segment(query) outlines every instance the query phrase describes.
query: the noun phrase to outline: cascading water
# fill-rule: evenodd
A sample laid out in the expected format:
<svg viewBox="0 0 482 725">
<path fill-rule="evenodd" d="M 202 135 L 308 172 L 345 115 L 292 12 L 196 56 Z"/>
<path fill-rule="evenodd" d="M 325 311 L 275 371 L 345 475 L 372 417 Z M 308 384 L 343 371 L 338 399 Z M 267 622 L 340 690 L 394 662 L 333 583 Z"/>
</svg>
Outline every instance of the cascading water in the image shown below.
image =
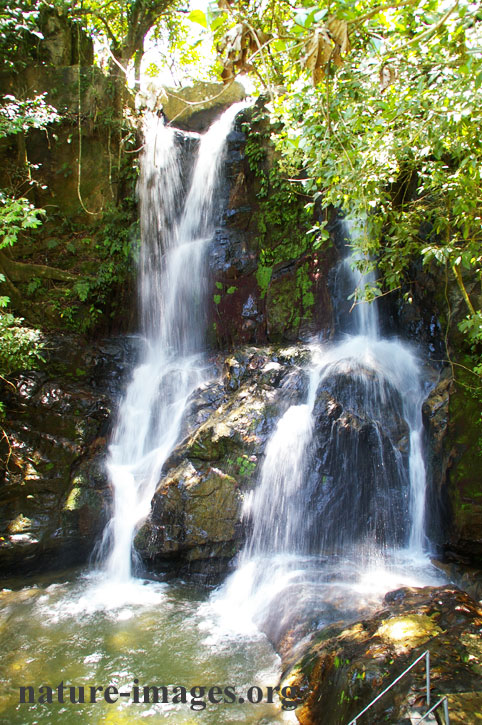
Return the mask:
<svg viewBox="0 0 482 725">
<path fill-rule="evenodd" d="M 340 342 L 330 345 L 313 344 L 306 403 L 289 407 L 268 442 L 258 487 L 246 498 L 243 514 L 251 524 L 247 542 L 236 571 L 214 598 L 219 613 L 243 627 L 256 623 L 276 642 L 297 622 L 334 619 L 353 615 L 365 606 L 377 604 L 385 592 L 404 583 L 433 582 L 425 552 L 424 517 L 426 476 L 423 455 L 421 404 L 426 394 L 417 357 L 407 344 L 395 339 L 380 338 L 377 303 L 359 302 L 350 317 L 342 319 Z M 355 259 L 346 257 L 338 266 L 337 286 L 344 297 L 374 280 L 353 268 Z M 360 233 L 360 226 L 346 224 L 347 234 Z"/>
<path fill-rule="evenodd" d="M 142 157 L 139 190 L 142 241 L 140 264 L 140 301 L 145 348 L 144 358 L 136 369 L 119 410 L 118 422 L 109 451 L 108 469 L 114 492 L 114 513 L 105 537 L 106 547 L 110 547 L 106 567 L 109 579 L 128 582 L 132 574 L 131 553 L 133 537 L 139 521 L 146 516 L 164 464 L 177 441 L 188 398 L 206 375 L 202 354 L 204 340 L 205 249 L 212 236 L 215 191 L 227 135 L 242 104 L 234 104 L 201 138 L 189 188 L 183 204 L 183 173 L 179 132 L 167 126 L 153 113 L 147 114 L 144 125 L 145 145 Z"/>
</svg>

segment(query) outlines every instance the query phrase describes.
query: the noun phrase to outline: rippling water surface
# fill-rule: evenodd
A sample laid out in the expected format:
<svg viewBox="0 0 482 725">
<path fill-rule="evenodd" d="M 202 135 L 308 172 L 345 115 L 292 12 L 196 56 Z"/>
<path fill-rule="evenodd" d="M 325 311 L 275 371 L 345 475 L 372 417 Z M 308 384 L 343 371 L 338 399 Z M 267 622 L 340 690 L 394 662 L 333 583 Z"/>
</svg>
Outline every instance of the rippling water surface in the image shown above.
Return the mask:
<svg viewBox="0 0 482 725">
<path fill-rule="evenodd" d="M 102 700 L 94 704 L 59 704 L 55 691 L 52 704 L 19 704 L 19 686 L 33 685 L 37 699 L 40 685 L 57 687 L 59 683 L 86 687 L 115 685 L 120 692 L 131 691 L 136 677 L 140 688 L 146 685 L 195 687 L 235 687 L 237 698 L 245 696 L 250 686 L 276 686 L 280 675 L 280 661 L 264 635 L 252 631 L 244 636 L 234 635 L 222 624 L 206 593 L 181 582 L 169 584 L 133 580 L 131 586 L 117 590 L 111 585 L 106 586 L 98 573 L 66 580 L 1 591 L 0 597 L 1 656 L 0 669 L 0 722 L 15 725 L 42 723 L 112 723 L 163 722 L 168 718 L 171 723 L 266 723 L 295 721 L 293 713 L 281 711 L 279 704 L 258 703 L 208 704 L 204 710 L 192 710 L 189 704 L 136 704 L 129 698 L 121 698 L 113 705 Z"/>
</svg>

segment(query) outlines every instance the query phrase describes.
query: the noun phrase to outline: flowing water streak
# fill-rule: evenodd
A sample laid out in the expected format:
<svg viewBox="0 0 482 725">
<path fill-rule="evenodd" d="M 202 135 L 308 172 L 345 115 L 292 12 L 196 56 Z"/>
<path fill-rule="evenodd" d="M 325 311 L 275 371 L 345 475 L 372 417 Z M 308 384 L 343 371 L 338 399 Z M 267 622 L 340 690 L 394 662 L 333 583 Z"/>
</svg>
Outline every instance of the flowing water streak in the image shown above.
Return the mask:
<svg viewBox="0 0 482 725">
<path fill-rule="evenodd" d="M 252 557 L 268 551 L 272 553 L 283 552 L 291 554 L 303 549 L 303 535 L 306 513 L 303 499 L 306 493 L 303 489 L 305 473 L 305 461 L 308 454 L 308 447 L 313 435 L 313 419 L 312 414 L 320 373 L 319 366 L 313 366 L 310 375 L 309 390 L 306 403 L 289 407 L 278 423 L 274 433 L 268 442 L 259 484 L 246 499 L 243 509 L 244 517 L 253 519 L 253 528 L 242 557 L 243 561 L 249 561 Z"/>
<path fill-rule="evenodd" d="M 413 558 L 423 557 L 426 546 L 425 531 L 426 470 L 423 451 L 423 437 L 422 404 L 426 393 L 422 382 L 419 362 L 408 345 L 402 341 L 393 338 L 379 341 L 379 330 L 380 326 L 376 301 L 372 303 L 360 302 L 355 307 L 357 335 L 366 337 L 361 346 L 365 349 L 354 356 L 361 358 L 362 362 L 388 381 L 393 390 L 401 392 L 403 416 L 409 427 L 409 458 L 408 463 L 409 495 L 408 528 L 409 534 L 408 547 Z M 375 282 L 375 271 L 363 273 L 352 264 L 360 259 L 356 256 L 343 260 L 345 271 L 353 287 L 363 289 Z M 346 222 L 349 237 L 353 238 L 363 232 L 362 226 L 353 220 Z"/>
<path fill-rule="evenodd" d="M 252 519 L 252 530 L 242 558 L 246 560 L 254 554 L 310 553 L 318 546 L 318 553 L 326 553 L 356 542 L 359 549 L 364 545 L 369 549 L 408 545 L 413 555 L 422 555 L 424 543 L 425 466 L 423 458 L 421 406 L 424 395 L 418 362 L 409 346 L 396 339 L 380 339 L 377 305 L 360 302 L 354 307 L 356 335 L 346 335 L 335 345 L 328 347 L 314 346 L 306 403 L 290 407 L 280 420 L 267 446 L 259 485 L 247 500 L 244 513 Z M 331 394 L 333 401 L 343 405 L 347 416 L 341 428 L 337 420 L 329 434 L 322 471 L 333 483 L 309 482 L 309 468 L 314 464 L 310 448 L 316 428 L 316 394 Z M 353 258 L 341 261 L 341 273 L 349 279 L 351 289 L 373 283 L 373 273 L 364 275 L 353 266 Z M 367 442 L 349 441 L 343 429 L 347 426 L 368 430 Z M 386 429 L 399 427 L 403 432 L 400 420 L 405 420 L 409 439 L 404 444 L 400 430 L 387 436 Z M 369 471 L 364 477 L 361 471 L 364 467 Z M 408 447 L 408 458 L 402 453 Z"/>
<path fill-rule="evenodd" d="M 145 337 L 145 355 L 135 371 L 119 410 L 118 421 L 109 451 L 108 469 L 114 492 L 114 512 L 105 539 L 110 540 L 110 551 L 106 563 L 108 579 L 127 583 L 132 577 L 131 551 L 133 538 L 139 521 L 146 516 L 164 464 L 179 437 L 181 422 L 190 395 L 206 376 L 202 354 L 205 326 L 205 250 L 214 232 L 215 193 L 227 137 L 236 115 L 244 104 L 235 104 L 229 108 L 201 139 L 188 193 L 183 195 L 182 134 L 165 126 L 155 114 L 147 114 L 145 121 L 145 146 L 141 161 L 139 192 L 141 221 L 140 300 L 143 333 Z M 194 143 L 184 135 L 184 142 Z"/>
<path fill-rule="evenodd" d="M 364 270 L 367 262 L 357 251 L 343 259 L 340 265 L 343 274 L 349 280 L 350 286 L 349 295 L 359 290 L 362 296 L 365 288 L 375 285 L 375 273 L 374 269 Z M 368 304 L 363 301 L 358 301 L 354 306 L 353 310 L 355 318 L 355 331 L 357 335 L 362 335 L 374 340 L 379 337 L 379 323 L 378 308 L 376 303 Z M 348 239 L 352 240 L 366 234 L 365 224 L 360 220 L 349 218 L 344 220 L 344 225 Z"/>
</svg>

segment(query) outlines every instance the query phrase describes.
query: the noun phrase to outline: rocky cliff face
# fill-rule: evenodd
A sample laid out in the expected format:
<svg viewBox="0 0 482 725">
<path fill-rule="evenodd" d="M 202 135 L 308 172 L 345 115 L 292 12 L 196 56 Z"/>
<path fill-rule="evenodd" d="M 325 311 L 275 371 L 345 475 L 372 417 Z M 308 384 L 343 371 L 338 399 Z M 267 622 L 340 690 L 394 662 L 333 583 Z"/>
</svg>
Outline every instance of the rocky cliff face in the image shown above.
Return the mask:
<svg viewBox="0 0 482 725">
<path fill-rule="evenodd" d="M 329 339 L 334 323 L 330 270 L 339 256 L 339 231 L 334 214 L 328 226 L 333 240 L 319 251 L 312 250 L 306 232 L 313 219 L 304 209 L 306 198 L 299 191 L 302 178 L 285 183 L 270 139 L 275 132 L 262 101 L 241 115 L 229 141 L 215 237 L 210 249 L 210 344 L 213 355 L 213 382 L 197 393 L 186 419 L 183 439 L 171 457 L 153 502 L 152 513 L 136 537 L 136 548 L 150 568 L 222 570 L 242 543 L 243 527 L 239 520 L 244 492 L 254 485 L 267 437 L 285 406 L 302 394 L 304 379 L 301 367 L 307 351 L 298 343 L 316 332 Z M 87 558 L 110 513 L 110 494 L 102 465 L 117 398 L 134 357 L 116 340 L 73 353 L 85 343 L 78 338 L 52 338 L 53 353 L 44 371 L 21 375 L 16 390 L 4 387 L 9 409 L 5 428 L 12 450 L 3 442 L 6 465 L 2 494 L 5 505 L 3 542 L 5 567 L 33 568 L 40 560 L 50 567 Z M 454 392 L 449 373 L 444 370 L 423 407 L 431 455 L 431 533 L 441 546 L 475 562 L 480 555 L 480 495 L 472 427 L 466 425 L 464 396 Z M 79 210 L 75 175 L 65 181 L 62 169 L 70 172 L 76 152 L 75 98 L 64 98 L 71 121 L 63 125 L 55 147 L 30 137 L 31 154 L 40 153 L 50 196 L 69 211 L 72 230 Z M 420 340 L 436 361 L 442 358 L 440 327 L 437 321 L 436 283 L 420 278 L 419 295 L 414 305 L 387 305 L 383 315 L 384 327 Z M 119 195 L 109 187 L 110 171 L 106 140 L 88 121 L 84 138 L 84 172 L 95 177 L 96 186 L 87 184 L 89 205 L 105 203 L 95 193 Z M 78 67 L 54 65 L 30 71 L 45 90 L 59 98 L 74 82 Z M 81 102 L 90 119 L 99 118 L 107 92 L 93 68 L 85 71 Z M 344 419 L 335 396 L 318 400 L 319 427 L 335 424 L 350 430 L 363 422 Z M 55 218 L 34 259 L 59 264 L 68 259 L 63 242 L 54 236 Z M 131 295 L 120 308 L 106 306 L 115 326 L 130 326 L 136 303 Z M 80 236 L 89 240 L 85 250 L 85 264 L 99 267 L 97 236 L 83 229 Z M 403 447 L 404 432 L 394 423 L 386 433 Z M 444 524 L 444 536 L 435 534 L 441 520 Z M 49 307 L 40 300 L 39 315 Z M 57 310 L 66 311 L 57 299 Z"/>
<path fill-rule="evenodd" d="M 21 102 L 40 98 L 55 110 L 56 120 L 45 128 L 11 133 L 0 138 L 0 187 L 13 198 L 24 192 L 32 204 L 46 211 L 40 229 L 21 234 L 13 247 L 1 250 L 0 268 L 7 280 L 0 283 L 1 293 L 9 296 L 11 311 L 44 330 L 63 330 L 109 332 L 128 329 L 135 315 L 135 302 L 131 299 L 126 303 L 134 276 L 133 256 L 138 238 L 135 196 L 135 155 L 126 152 L 137 148 L 136 128 L 132 118 L 133 101 L 127 89 L 93 65 L 93 44 L 83 31 L 57 10 L 45 7 L 41 12 L 41 23 L 44 40 L 26 51 L 21 73 L 0 68 L 0 91 Z"/>
<path fill-rule="evenodd" d="M 237 126 L 229 138 L 226 172 L 227 183 L 221 190 L 220 206 L 221 212 L 210 254 L 209 264 L 212 274 L 211 338 L 213 344 L 222 349 L 245 343 L 294 342 L 314 334 L 330 335 L 333 323 L 332 303 L 328 285 L 328 271 L 338 257 L 336 247 L 330 243 L 318 251 L 313 250 L 307 232 L 313 221 L 312 213 L 304 210 L 308 199 L 302 192 L 302 178 L 285 180 L 285 173 L 278 167 L 272 139 L 276 133 L 261 99 L 258 103 L 238 117 Z"/>
</svg>

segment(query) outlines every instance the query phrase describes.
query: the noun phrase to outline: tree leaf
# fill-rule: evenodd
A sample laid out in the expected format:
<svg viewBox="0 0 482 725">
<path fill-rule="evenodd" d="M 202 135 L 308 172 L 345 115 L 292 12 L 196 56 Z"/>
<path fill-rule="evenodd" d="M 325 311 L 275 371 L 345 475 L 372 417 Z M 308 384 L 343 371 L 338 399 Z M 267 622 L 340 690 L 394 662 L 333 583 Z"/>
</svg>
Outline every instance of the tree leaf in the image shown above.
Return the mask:
<svg viewBox="0 0 482 725">
<path fill-rule="evenodd" d="M 199 9 L 195 9 L 189 13 L 188 18 L 191 22 L 196 23 L 207 29 L 208 25 L 205 13 Z"/>
</svg>

